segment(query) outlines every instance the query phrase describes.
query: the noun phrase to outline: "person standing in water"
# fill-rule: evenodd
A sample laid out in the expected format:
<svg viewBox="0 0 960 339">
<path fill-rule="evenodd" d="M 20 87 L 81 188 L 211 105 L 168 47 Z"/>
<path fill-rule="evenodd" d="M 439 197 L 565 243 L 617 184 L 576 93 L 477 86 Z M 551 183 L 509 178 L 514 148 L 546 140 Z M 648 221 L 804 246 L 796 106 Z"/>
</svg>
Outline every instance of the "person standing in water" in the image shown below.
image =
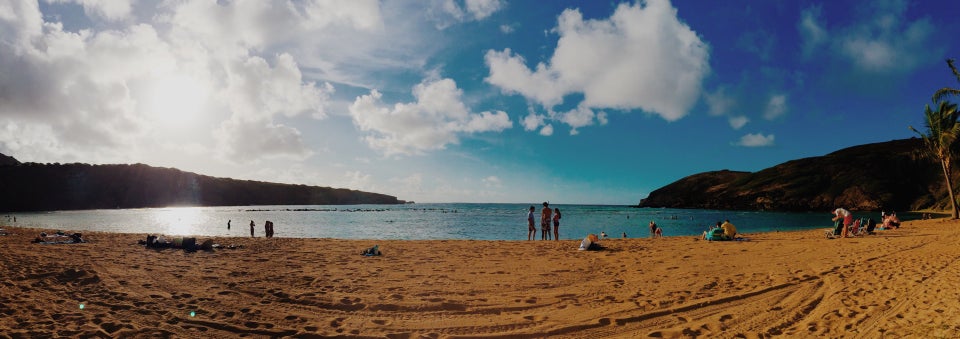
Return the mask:
<svg viewBox="0 0 960 339">
<path fill-rule="evenodd" d="M 229 231 L 231 228 L 231 221 L 233 220 L 228 220 L 228 224 L 227 225 Z"/>
<path fill-rule="evenodd" d="M 253 220 L 251 220 L 249 225 L 250 227 L 250 231 L 251 237 L 254 237 L 254 232 L 255 224 Z"/>
</svg>

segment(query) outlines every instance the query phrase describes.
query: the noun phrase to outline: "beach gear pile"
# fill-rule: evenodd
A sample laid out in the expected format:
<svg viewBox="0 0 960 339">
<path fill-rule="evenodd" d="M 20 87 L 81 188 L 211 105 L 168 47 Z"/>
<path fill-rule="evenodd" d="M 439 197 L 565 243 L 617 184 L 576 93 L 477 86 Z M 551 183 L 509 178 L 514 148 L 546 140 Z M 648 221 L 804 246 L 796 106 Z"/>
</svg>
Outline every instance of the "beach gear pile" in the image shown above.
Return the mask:
<svg viewBox="0 0 960 339">
<path fill-rule="evenodd" d="M 209 239 L 199 244 L 197 243 L 197 239 L 194 237 L 176 237 L 169 241 L 162 236 L 147 235 L 146 241 L 138 241 L 139 244 L 143 245 L 147 248 L 153 248 L 157 249 L 170 248 L 182 249 L 186 251 L 207 250 L 212 250 L 219 247 L 218 245 L 213 243 L 213 240 Z"/>
<path fill-rule="evenodd" d="M 378 245 L 374 245 L 373 247 L 366 249 L 361 252 L 361 255 L 368 256 L 380 256 L 381 254 L 380 249 L 379 251 Z"/>
<path fill-rule="evenodd" d="M 82 238 L 82 233 L 75 233 L 68 235 L 61 231 L 57 231 L 56 233 L 52 234 L 48 234 L 45 232 L 41 232 L 39 236 L 32 241 L 32 243 L 45 244 L 72 244 L 83 243 L 87 242 Z"/>
</svg>

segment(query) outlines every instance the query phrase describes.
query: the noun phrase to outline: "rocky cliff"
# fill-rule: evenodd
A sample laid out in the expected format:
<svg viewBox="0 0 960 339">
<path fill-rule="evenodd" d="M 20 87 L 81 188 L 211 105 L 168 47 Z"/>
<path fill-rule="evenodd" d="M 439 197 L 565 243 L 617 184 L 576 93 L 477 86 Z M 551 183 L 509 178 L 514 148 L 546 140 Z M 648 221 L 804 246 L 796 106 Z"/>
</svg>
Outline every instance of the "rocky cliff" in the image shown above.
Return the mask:
<svg viewBox="0 0 960 339">
<path fill-rule="evenodd" d="M 856 210 L 902 210 L 943 209 L 947 207 L 947 193 L 943 186 L 942 172 L 938 163 L 921 155 L 921 139 L 905 139 L 851 147 L 822 156 L 791 161 L 753 173 L 724 170 L 691 175 L 654 191 L 639 203 L 639 207 L 695 208 L 737 210 L 825 211 L 840 207 Z"/>
<path fill-rule="evenodd" d="M 10 157 L 5 157 L 13 160 L 0 165 L 0 212 L 32 211 L 190 206 L 281 205 L 383 204 L 393 204 L 404 203 L 393 196 L 345 189 L 239 180 L 206 176 L 170 168 L 159 168 L 140 164 L 128 165 L 51 164 L 21 163 Z"/>
</svg>

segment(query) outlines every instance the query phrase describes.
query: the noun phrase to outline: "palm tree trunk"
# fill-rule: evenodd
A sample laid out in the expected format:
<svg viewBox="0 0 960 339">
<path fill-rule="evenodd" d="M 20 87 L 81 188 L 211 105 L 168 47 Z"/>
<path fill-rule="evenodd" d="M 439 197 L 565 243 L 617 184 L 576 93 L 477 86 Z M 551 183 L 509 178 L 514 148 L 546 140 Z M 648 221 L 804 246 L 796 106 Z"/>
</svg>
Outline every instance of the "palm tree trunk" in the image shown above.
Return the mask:
<svg viewBox="0 0 960 339">
<path fill-rule="evenodd" d="M 943 172 L 945 176 L 946 186 L 947 187 L 950 201 L 952 219 L 956 219 L 960 218 L 960 215 L 958 215 L 958 211 L 957 202 L 954 195 L 954 191 L 952 182 L 950 174 L 950 165 L 948 159 L 941 159 L 940 161 L 942 166 Z"/>
</svg>

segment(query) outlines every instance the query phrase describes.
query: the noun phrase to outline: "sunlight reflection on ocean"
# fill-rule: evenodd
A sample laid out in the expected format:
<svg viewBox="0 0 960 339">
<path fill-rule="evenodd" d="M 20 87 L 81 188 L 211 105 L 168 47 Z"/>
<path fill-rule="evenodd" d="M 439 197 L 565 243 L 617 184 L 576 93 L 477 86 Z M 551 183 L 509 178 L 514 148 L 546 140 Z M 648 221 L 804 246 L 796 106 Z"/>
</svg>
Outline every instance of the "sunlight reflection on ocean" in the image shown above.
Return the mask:
<svg viewBox="0 0 960 339">
<path fill-rule="evenodd" d="M 190 207 L 13 213 L 0 220 L 11 225 L 69 231 L 98 231 L 153 234 L 250 237 L 250 220 L 255 222 L 254 236 L 264 236 L 264 220 L 274 221 L 277 237 L 364 239 L 467 239 L 490 240 L 525 240 L 527 235 L 526 216 L 528 204 L 411 204 L 406 205 L 293 206 Z M 831 227 L 831 212 L 813 213 L 800 213 L 644 208 L 620 206 L 572 205 L 554 205 L 562 211 L 560 239 L 579 239 L 589 233 L 605 232 L 611 237 L 620 237 L 624 232 L 630 237 L 649 237 L 648 223 L 652 220 L 662 227 L 665 236 L 697 235 L 717 221 L 729 219 L 744 233 L 823 228 Z M 855 213 L 856 217 L 871 217 L 879 220 L 879 213 Z M 540 205 L 536 205 L 538 225 Z M 15 215 L 17 223 L 10 222 Z M 226 228 L 229 219 L 232 228 Z"/>
</svg>

